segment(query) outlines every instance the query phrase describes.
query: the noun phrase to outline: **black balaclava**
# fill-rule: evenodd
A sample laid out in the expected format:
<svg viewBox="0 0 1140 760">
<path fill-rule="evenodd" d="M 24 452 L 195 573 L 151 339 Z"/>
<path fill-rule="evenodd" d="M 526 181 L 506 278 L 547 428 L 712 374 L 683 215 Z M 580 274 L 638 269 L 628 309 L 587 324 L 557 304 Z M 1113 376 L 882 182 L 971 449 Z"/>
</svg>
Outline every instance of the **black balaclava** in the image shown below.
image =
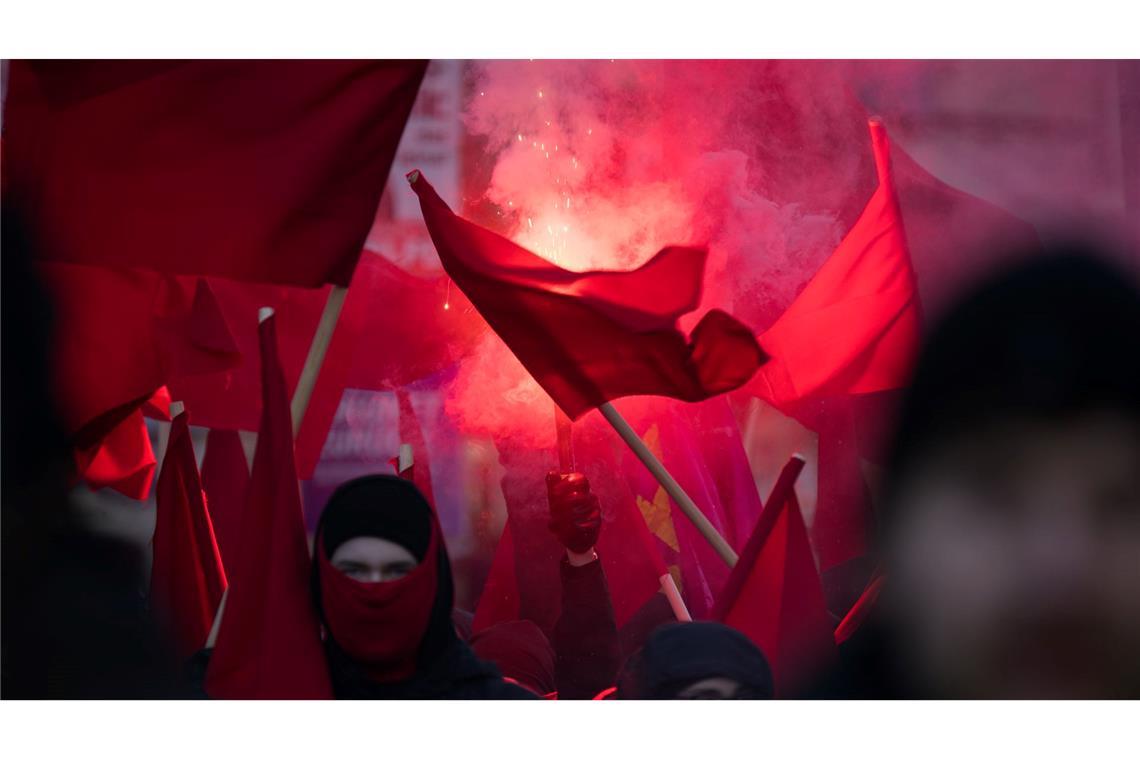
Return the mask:
<svg viewBox="0 0 1140 760">
<path fill-rule="evenodd" d="M 773 696 L 773 681 L 768 663 L 762 652 L 743 634 L 723 624 L 714 622 L 688 622 L 666 625 L 654 632 L 642 649 L 628 660 L 618 679 L 617 696 L 622 699 L 673 699 L 692 684 L 705 679 L 719 677 L 734 680 L 740 685 L 737 698 L 768 699 Z"/>
<path fill-rule="evenodd" d="M 312 588 L 315 605 L 327 630 L 328 625 L 322 605 L 319 552 L 330 558 L 340 544 L 354 537 L 369 536 L 387 539 L 404 546 L 420 561 L 430 561 L 429 546 L 435 559 L 436 593 L 417 655 L 415 676 L 422 676 L 458 639 L 451 622 L 454 590 L 449 561 L 432 509 L 423 495 L 411 482 L 394 476 L 371 475 L 352 480 L 340 486 L 330 498 L 317 526 L 312 569 Z M 401 697 L 406 690 L 407 682 L 379 683 L 329 635 L 326 639 L 326 647 L 334 689 L 338 697 Z"/>
</svg>

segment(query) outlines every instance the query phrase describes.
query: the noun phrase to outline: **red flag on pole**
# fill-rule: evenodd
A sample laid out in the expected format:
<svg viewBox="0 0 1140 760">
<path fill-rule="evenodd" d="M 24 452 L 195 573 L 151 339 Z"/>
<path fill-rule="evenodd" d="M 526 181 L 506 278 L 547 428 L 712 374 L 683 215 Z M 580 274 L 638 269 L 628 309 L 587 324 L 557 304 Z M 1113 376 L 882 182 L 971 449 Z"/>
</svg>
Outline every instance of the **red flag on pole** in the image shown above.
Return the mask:
<svg viewBox="0 0 1140 760">
<path fill-rule="evenodd" d="M 201 471 L 202 487 L 206 494 L 218 546 L 225 565 L 232 567 L 238 559 L 242 514 L 245 507 L 249 478 L 249 468 L 239 432 L 234 430 L 212 429 L 208 433 Z"/>
<path fill-rule="evenodd" d="M 764 357 L 751 330 L 721 310 L 709 311 L 687 338 L 677 328 L 677 319 L 699 306 L 706 250 L 671 246 L 634 271 L 597 271 L 577 273 L 560 268 L 503 237 L 456 216 L 417 170 L 407 176 L 419 198 L 425 222 L 446 271 L 537 381 L 571 419 L 615 398 L 632 395 L 664 395 L 694 402 L 733 389 L 750 379 Z"/>
<path fill-rule="evenodd" d="M 332 697 L 317 616 L 310 593 L 310 560 L 294 459 L 290 404 L 277 352 L 274 316 L 270 316 L 260 324 L 263 401 L 262 421 L 250 480 L 248 501 L 242 514 L 240 552 L 229 571 L 230 586 L 215 649 L 208 668 L 205 686 L 210 697 L 232 699 L 311 699 Z"/>
<path fill-rule="evenodd" d="M 226 577 L 201 483 L 189 430 L 187 413 L 183 412 L 172 420 L 169 439 L 156 489 L 156 524 L 153 539 L 153 562 L 150 583 L 150 604 L 180 659 L 187 659 L 204 646 L 226 586 Z"/>
<path fill-rule="evenodd" d="M 766 504 L 759 521 L 717 601 L 714 617 L 746 634 L 765 654 L 772 669 L 777 694 L 791 694 L 835 656 L 835 644 L 822 590 L 793 486 L 804 461 L 796 456 L 785 466 Z"/>
<path fill-rule="evenodd" d="M 12 61 L 5 115 L 5 196 L 19 203 L 33 229 L 39 258 L 77 263 L 146 268 L 178 274 L 204 274 L 315 287 L 327 283 L 347 286 L 373 220 L 397 147 L 427 65 L 424 61 L 210 60 Z"/>
<path fill-rule="evenodd" d="M 760 369 L 751 386 L 758 395 L 781 409 L 803 399 L 870 393 L 904 386 L 920 339 L 920 310 L 916 283 L 890 169 L 889 140 L 880 122 L 871 120 L 870 129 L 879 185 L 853 228 L 780 318 L 760 336 L 760 344 L 772 359 Z"/>
</svg>

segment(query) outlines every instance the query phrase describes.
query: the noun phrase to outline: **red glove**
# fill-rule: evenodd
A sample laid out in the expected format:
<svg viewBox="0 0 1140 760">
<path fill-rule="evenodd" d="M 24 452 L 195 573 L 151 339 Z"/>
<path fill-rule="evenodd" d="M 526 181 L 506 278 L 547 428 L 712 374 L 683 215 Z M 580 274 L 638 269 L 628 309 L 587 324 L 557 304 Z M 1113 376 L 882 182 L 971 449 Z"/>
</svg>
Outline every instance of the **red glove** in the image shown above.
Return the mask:
<svg viewBox="0 0 1140 760">
<path fill-rule="evenodd" d="M 564 475 L 551 471 L 546 477 L 550 514 L 549 527 L 568 550 L 578 554 L 585 553 L 596 545 L 602 522 L 598 498 L 590 492 L 589 481 L 580 472 Z"/>
</svg>

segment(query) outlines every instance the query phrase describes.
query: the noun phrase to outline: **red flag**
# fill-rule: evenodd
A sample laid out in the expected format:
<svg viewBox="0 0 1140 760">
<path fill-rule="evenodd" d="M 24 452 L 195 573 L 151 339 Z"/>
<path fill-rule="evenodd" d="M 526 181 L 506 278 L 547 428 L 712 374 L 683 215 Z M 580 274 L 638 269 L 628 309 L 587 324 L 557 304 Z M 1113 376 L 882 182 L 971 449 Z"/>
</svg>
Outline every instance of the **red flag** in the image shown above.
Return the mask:
<svg viewBox="0 0 1140 760">
<path fill-rule="evenodd" d="M 714 610 L 714 617 L 746 634 L 765 654 L 771 667 L 778 695 L 792 693 L 836 655 L 831 622 L 826 610 L 822 590 L 793 486 L 804 461 L 794 457 L 782 471 L 757 525 L 729 578 Z"/>
<path fill-rule="evenodd" d="M 345 388 L 392 390 L 449 366 L 471 351 L 486 327 L 482 320 L 465 313 L 468 303 L 456 289 L 448 297 L 447 276 L 423 278 L 409 274 L 376 253 L 367 251 L 361 256 L 296 441 L 296 459 L 300 477 L 311 478 Z M 257 430 L 261 408 L 256 314 L 260 306 L 272 306 L 277 314 L 281 360 L 288 389 L 295 387 L 328 295 L 328 289 L 310 289 L 239 282 L 214 278 L 209 281 L 243 356 L 243 363 L 224 372 L 180 378 L 172 384 L 172 392 L 194 410 L 195 421 L 210 428 Z"/>
<path fill-rule="evenodd" d="M 751 384 L 757 394 L 780 408 L 803 399 L 870 393 L 904 386 L 919 342 L 920 312 L 916 283 L 890 169 L 889 143 L 884 127 L 873 119 L 870 128 L 879 185 L 860 217 L 845 238 L 780 318 L 760 338 L 761 347 L 772 357 Z"/>
<path fill-rule="evenodd" d="M 189 430 L 187 413 L 183 412 L 173 419 L 168 444 L 156 490 L 156 524 L 153 539 L 153 561 L 150 583 L 150 604 L 180 659 L 187 659 L 204 646 L 226 586 L 226 578 L 201 483 Z"/>
<path fill-rule="evenodd" d="M 77 449 L 75 453 L 77 476 L 88 484 L 91 489 L 111 488 L 130 498 L 138 500 L 146 499 L 150 490 L 156 466 L 156 460 L 141 410 L 136 408 L 101 440 L 93 446 L 85 449 Z"/>
<path fill-rule="evenodd" d="M 503 237 L 454 215 L 417 170 L 407 176 L 419 198 L 425 222 L 446 271 L 536 380 L 572 419 L 612 399 L 632 395 L 664 395 L 694 402 L 738 387 L 751 377 L 764 358 L 750 329 L 720 310 L 709 311 L 687 339 L 677 328 L 678 317 L 698 307 L 706 255 L 705 249 L 668 247 L 637 270 L 575 273 L 556 266 Z"/>
<path fill-rule="evenodd" d="M 514 542 L 508 520 L 505 524 L 475 610 L 472 631 L 476 633 L 501 622 L 516 620 L 520 618 L 520 600 L 516 571 Z"/>
<path fill-rule="evenodd" d="M 249 469 L 239 431 L 219 429 L 211 429 L 207 438 L 201 473 L 202 485 L 207 497 L 218 546 L 225 564 L 231 567 L 236 563 L 239 547 L 242 515 L 246 501 L 249 478 Z"/>
<path fill-rule="evenodd" d="M 373 220 L 398 143 L 427 66 L 423 61 L 315 61 L 315 60 L 128 61 L 13 61 L 5 115 L 5 191 L 19 203 L 35 231 L 37 256 L 51 260 L 145 268 L 180 274 L 205 274 L 314 287 L 326 283 L 347 285 Z"/>
<path fill-rule="evenodd" d="M 227 699 L 330 698 L 331 691 L 318 620 L 310 593 L 310 561 L 294 458 L 289 403 L 276 345 L 274 316 L 263 321 L 260 328 L 263 395 L 262 421 L 250 480 L 248 501 L 241 517 L 240 552 L 229 572 L 230 587 L 214 652 L 209 664 L 205 686 L 210 697 Z"/>
<path fill-rule="evenodd" d="M 175 278 L 139 270 L 112 269 L 50 262 L 41 264 L 40 271 L 52 299 L 56 320 L 53 343 L 53 381 L 66 426 L 78 448 L 90 448 L 114 427 L 151 398 L 164 385 L 178 376 L 221 371 L 235 364 L 240 358 L 209 285 L 197 278 Z"/>
<path fill-rule="evenodd" d="M 257 431 L 262 415 L 261 363 L 259 356 L 258 309 L 269 306 L 274 312 L 279 344 L 278 351 L 287 390 L 291 393 L 297 383 L 330 288 L 312 289 L 211 278 L 210 285 L 217 298 L 224 319 L 241 355 L 241 361 L 225 371 L 179 378 L 170 384 L 171 395 L 185 402 L 188 409 L 193 409 L 196 423 L 212 429 Z"/>
<path fill-rule="evenodd" d="M 418 277 L 404 271 L 376 252 L 366 252 L 361 258 L 297 439 L 298 472 L 304 479 L 312 476 L 345 389 L 393 390 L 449 367 L 473 351 L 487 325 L 467 312 L 471 309 L 463 294 L 449 287 L 447 276 Z"/>
</svg>

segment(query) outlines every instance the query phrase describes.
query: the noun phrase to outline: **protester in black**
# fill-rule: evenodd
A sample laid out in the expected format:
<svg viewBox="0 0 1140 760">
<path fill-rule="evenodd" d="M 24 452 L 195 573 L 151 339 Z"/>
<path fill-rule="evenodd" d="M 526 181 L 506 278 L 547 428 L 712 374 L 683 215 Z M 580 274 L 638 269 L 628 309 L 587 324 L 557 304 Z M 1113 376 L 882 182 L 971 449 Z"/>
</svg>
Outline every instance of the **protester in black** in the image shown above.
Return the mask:
<svg viewBox="0 0 1140 760">
<path fill-rule="evenodd" d="M 314 599 L 326 631 L 325 647 L 336 698 L 460 699 L 506 699 L 534 697 L 529 691 L 504 681 L 493 665 L 479 660 L 459 638 L 452 623 L 453 587 L 450 565 L 438 522 L 428 502 L 412 483 L 393 476 L 375 475 L 355 479 L 340 486 L 330 499 L 320 519 L 315 536 L 312 581 Z"/>
</svg>

